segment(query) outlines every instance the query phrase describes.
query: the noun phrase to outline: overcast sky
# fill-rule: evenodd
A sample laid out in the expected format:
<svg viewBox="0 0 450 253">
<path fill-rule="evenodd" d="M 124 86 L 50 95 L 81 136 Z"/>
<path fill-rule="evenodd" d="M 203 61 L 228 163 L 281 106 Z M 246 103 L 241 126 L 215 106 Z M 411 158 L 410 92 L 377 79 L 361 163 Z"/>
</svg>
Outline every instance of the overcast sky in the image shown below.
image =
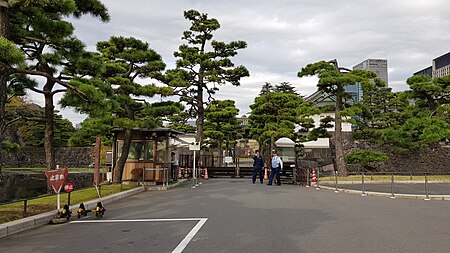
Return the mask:
<svg viewBox="0 0 450 253">
<path fill-rule="evenodd" d="M 389 85 L 395 91 L 407 90 L 405 80 L 415 72 L 431 65 L 432 59 L 450 51 L 450 3 L 446 0 L 288 0 L 267 1 L 247 0 L 131 0 L 125 1 L 103 0 L 109 10 L 111 18 L 110 23 L 103 23 L 90 17 L 84 17 L 73 22 L 76 34 L 91 50 L 95 50 L 95 42 L 108 40 L 110 36 L 131 36 L 148 42 L 152 48 L 161 55 L 168 68 L 173 68 L 175 60 L 172 53 L 185 41 L 181 40 L 182 32 L 189 29 L 190 23 L 183 16 L 183 10 L 195 9 L 219 21 L 222 27 L 213 35 L 215 40 L 227 42 L 235 40 L 245 40 L 249 46 L 232 59 L 236 65 L 244 65 L 250 71 L 250 77 L 242 79 L 240 88 L 229 85 L 222 86 L 216 99 L 234 99 L 242 115 L 249 112 L 249 107 L 265 82 L 276 84 L 289 81 L 301 95 L 308 95 L 316 91 L 316 78 L 298 79 L 297 72 L 307 64 L 322 60 L 337 59 L 340 66 L 350 68 L 368 58 L 388 59 L 389 77 Z M 62 115 L 77 124 L 84 119 L 69 110 L 63 110 Z"/>
</svg>

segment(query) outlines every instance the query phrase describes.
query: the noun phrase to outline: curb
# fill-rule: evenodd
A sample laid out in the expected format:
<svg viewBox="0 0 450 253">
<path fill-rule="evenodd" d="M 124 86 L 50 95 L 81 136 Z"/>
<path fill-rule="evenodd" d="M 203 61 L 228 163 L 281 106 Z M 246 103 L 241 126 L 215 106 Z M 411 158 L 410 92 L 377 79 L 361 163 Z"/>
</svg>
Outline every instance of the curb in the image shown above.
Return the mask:
<svg viewBox="0 0 450 253">
<path fill-rule="evenodd" d="M 403 194 L 397 193 L 399 194 L 394 194 L 394 198 L 410 199 L 431 200 L 450 200 L 450 195 L 428 195 L 428 199 L 426 199 L 426 195 L 416 194 Z M 366 196 L 370 196 L 387 197 L 391 198 L 392 194 L 390 193 L 376 192 L 371 192 L 365 191 Z M 338 192 L 340 192 L 357 195 L 362 195 L 362 191 L 345 189 L 338 188 Z M 320 185 L 320 189 L 323 189 L 329 191 L 335 191 L 335 187 L 321 186 Z"/>
<path fill-rule="evenodd" d="M 17 233 L 35 228 L 41 226 L 48 224 L 55 216 L 55 211 L 51 211 L 36 215 L 13 221 L 1 224 L 0 225 L 0 238 L 6 237 Z M 126 191 L 104 197 L 102 200 L 103 203 L 109 203 L 131 196 L 145 191 L 144 187 L 139 187 Z M 84 202 L 86 209 L 95 209 L 98 200 L 89 200 L 91 201 Z M 70 210 L 74 210 L 78 209 L 78 204 L 70 206 Z"/>
</svg>

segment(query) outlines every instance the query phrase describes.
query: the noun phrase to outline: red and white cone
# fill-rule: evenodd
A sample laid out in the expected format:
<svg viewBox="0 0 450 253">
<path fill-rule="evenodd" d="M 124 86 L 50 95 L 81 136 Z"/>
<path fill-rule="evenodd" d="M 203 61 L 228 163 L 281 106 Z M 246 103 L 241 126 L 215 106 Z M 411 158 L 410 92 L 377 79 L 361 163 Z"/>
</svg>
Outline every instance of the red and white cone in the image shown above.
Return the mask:
<svg viewBox="0 0 450 253">
<path fill-rule="evenodd" d="M 268 176 L 268 169 L 269 168 L 265 167 L 264 178 L 264 180 L 268 180 L 269 179 Z"/>
<path fill-rule="evenodd" d="M 178 179 L 181 179 L 182 177 L 182 171 L 180 167 L 178 169 Z"/>
<path fill-rule="evenodd" d="M 312 173 L 312 178 L 311 182 L 313 183 L 317 183 L 316 174 L 314 167 Z"/>
<path fill-rule="evenodd" d="M 208 173 L 208 169 L 206 167 L 204 170 L 204 179 L 207 180 L 209 179 Z"/>
</svg>

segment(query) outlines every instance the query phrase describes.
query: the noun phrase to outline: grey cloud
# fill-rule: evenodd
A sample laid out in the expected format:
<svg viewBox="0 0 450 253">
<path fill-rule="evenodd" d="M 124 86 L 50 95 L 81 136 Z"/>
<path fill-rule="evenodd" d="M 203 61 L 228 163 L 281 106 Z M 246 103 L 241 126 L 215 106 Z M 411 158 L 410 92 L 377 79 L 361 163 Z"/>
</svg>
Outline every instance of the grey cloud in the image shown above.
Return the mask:
<svg viewBox="0 0 450 253">
<path fill-rule="evenodd" d="M 183 31 L 189 29 L 189 22 L 183 18 L 183 10 L 195 9 L 219 20 L 221 27 L 215 34 L 215 39 L 222 41 L 243 40 L 248 43 L 248 48 L 241 50 L 233 60 L 238 65 L 245 65 L 253 77 L 243 79 L 241 87 L 222 86 L 218 96 L 222 97 L 233 96 L 243 113 L 253 101 L 263 83 L 267 81 L 276 84 L 287 80 L 303 93 L 315 91 L 314 83 L 305 84 L 295 75 L 306 64 L 321 60 L 338 59 L 341 66 L 350 67 L 368 58 L 384 58 L 388 60 L 390 86 L 395 90 L 406 90 L 405 80 L 414 72 L 430 65 L 432 59 L 449 51 L 450 4 L 443 0 L 366 0 L 342 0 L 338 1 L 320 0 L 290 0 L 268 1 L 246 0 L 211 0 L 207 1 L 185 0 L 130 0 L 126 2 L 114 0 L 104 1 L 110 11 L 111 23 L 104 24 L 92 18 L 86 17 L 74 21 L 77 34 L 92 50 L 98 40 L 106 40 L 112 35 L 133 36 L 146 41 L 161 55 L 171 69 L 174 65 L 173 53 L 182 42 L 181 37 Z"/>
</svg>

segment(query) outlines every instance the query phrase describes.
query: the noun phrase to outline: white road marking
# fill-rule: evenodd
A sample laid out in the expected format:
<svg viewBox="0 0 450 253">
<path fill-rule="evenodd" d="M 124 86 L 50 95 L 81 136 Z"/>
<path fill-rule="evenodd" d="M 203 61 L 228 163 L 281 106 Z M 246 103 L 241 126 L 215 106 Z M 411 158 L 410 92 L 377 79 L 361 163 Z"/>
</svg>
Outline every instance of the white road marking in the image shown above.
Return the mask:
<svg viewBox="0 0 450 253">
<path fill-rule="evenodd" d="M 180 218 L 176 219 L 144 219 L 122 220 L 84 220 L 72 221 L 69 223 L 113 223 L 136 222 L 161 222 L 184 221 L 198 221 L 198 222 L 194 227 L 178 245 L 172 252 L 173 253 L 182 253 L 185 248 L 193 238 L 196 234 L 206 222 L 209 218 Z"/>
<path fill-rule="evenodd" d="M 188 244 L 193 238 L 195 235 L 201 228 L 208 219 L 207 218 L 203 218 L 201 219 L 200 219 L 196 226 L 192 229 L 189 233 L 180 243 L 172 252 L 173 253 L 181 253 Z"/>
<path fill-rule="evenodd" d="M 143 219 L 123 220 L 82 220 L 72 221 L 69 223 L 111 223 L 130 222 L 154 222 L 181 221 L 199 221 L 203 219 L 208 219 L 206 218 L 178 218 L 174 219 Z"/>
</svg>

